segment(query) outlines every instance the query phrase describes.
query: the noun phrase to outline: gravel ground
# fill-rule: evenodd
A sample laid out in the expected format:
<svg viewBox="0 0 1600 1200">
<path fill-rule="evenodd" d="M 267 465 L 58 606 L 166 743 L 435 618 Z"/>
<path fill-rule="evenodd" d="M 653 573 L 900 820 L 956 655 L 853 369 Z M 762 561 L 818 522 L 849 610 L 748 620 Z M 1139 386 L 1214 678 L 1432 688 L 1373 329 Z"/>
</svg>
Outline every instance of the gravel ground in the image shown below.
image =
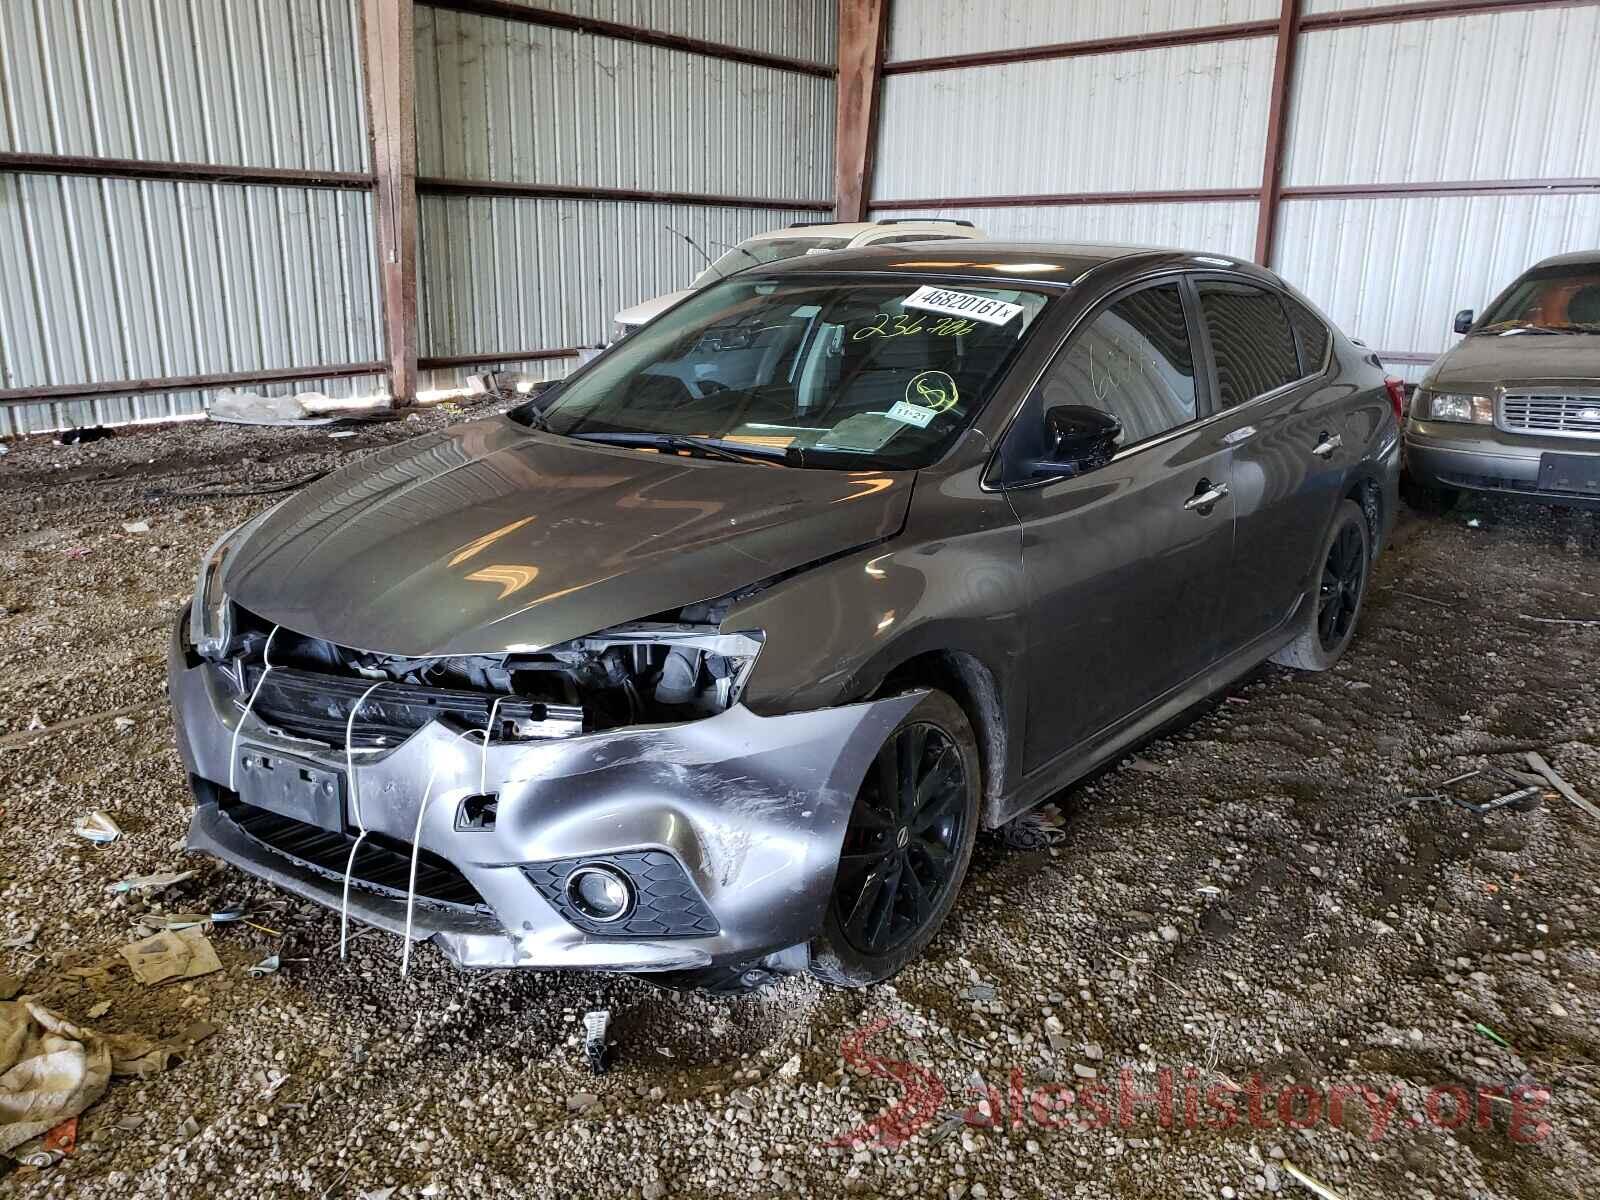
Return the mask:
<svg viewBox="0 0 1600 1200">
<path fill-rule="evenodd" d="M 1541 622 L 1600 619 L 1600 515 L 1481 502 L 1443 518 L 1407 514 L 1379 568 L 1354 649 L 1337 671 L 1317 677 L 1267 668 L 1134 759 L 1057 798 L 1059 843 L 1024 852 L 986 835 L 952 920 L 926 957 L 889 985 L 843 994 L 796 978 L 740 999 L 667 993 L 627 978 L 459 973 L 426 946 L 402 981 L 397 938 L 369 933 L 339 962 L 336 918 L 180 852 L 189 804 L 162 695 L 166 632 L 210 540 L 272 499 L 175 496 L 176 491 L 294 480 L 465 414 L 434 413 L 331 441 L 325 432 L 184 426 L 138 431 L 77 448 L 14 442 L 0 470 L 0 970 L 27 976 L 27 988 L 75 1019 L 109 1000 L 97 1028 L 171 1037 L 200 1019 L 217 1029 L 164 1075 L 117 1082 L 83 1119 L 77 1153 L 43 1173 L 0 1161 L 0 1194 L 35 1197 L 294 1196 L 647 1196 L 1227 1197 L 1299 1191 L 1290 1163 L 1347 1198 L 1580 1196 L 1600 1191 L 1598 822 L 1553 793 L 1482 818 L 1446 802 L 1403 799 L 1474 767 L 1511 766 L 1536 748 L 1581 792 L 1600 802 L 1600 626 Z M 154 900 L 174 911 L 248 903 L 261 929 L 233 923 L 211 934 L 226 970 L 194 981 L 143 989 L 122 969 L 99 981 L 65 975 L 132 939 L 140 908 L 103 890 L 119 878 L 183 866 L 200 874 Z M 581 1062 L 581 1012 L 601 1002 L 613 1009 L 618 1065 L 597 1078 Z M 71 836 L 71 822 L 96 807 L 113 814 L 126 836 L 103 849 Z M 1172 1128 L 1148 1097 L 1120 1112 L 1120 1083 L 1154 1094 L 1162 1067 L 1176 1073 Z M 129 713 L 30 740 L 27 729 L 124 709 Z M 1455 789 L 1481 800 L 1508 788 L 1481 775 Z M 244 968 L 275 952 L 286 960 L 279 974 L 255 979 Z"/>
</svg>

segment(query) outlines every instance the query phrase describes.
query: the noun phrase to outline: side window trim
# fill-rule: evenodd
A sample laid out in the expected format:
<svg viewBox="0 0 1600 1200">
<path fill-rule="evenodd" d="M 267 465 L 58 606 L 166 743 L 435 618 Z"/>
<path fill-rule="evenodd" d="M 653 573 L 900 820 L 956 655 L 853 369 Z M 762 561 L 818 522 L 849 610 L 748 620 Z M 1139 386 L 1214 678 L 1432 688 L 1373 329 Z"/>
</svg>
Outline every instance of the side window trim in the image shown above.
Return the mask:
<svg viewBox="0 0 1600 1200">
<path fill-rule="evenodd" d="M 993 466 L 986 473 L 985 487 L 1006 491 L 1045 485 L 1055 480 L 1013 478 L 1016 430 L 1032 414 L 1042 420 L 1041 402 L 1045 380 L 1079 334 L 1109 308 L 1137 292 L 1160 286 L 1177 286 L 1183 307 L 1195 366 L 1196 418 L 1116 451 L 1113 461 L 1150 449 L 1209 422 L 1222 411 L 1215 407 L 1215 395 L 1202 314 L 1190 272 L 1169 269 L 1125 284 L 1096 303 L 1094 307 L 1079 317 L 1060 339 L 1004 432 L 993 464 L 1000 466 L 1000 479 L 989 481 Z"/>
<path fill-rule="evenodd" d="M 1220 395 L 1215 372 L 1215 354 L 1199 303 L 1199 289 L 1201 284 L 1212 280 L 1252 286 L 1277 298 L 1281 307 L 1294 298 L 1273 282 L 1248 275 L 1219 270 L 1189 272 L 1188 281 L 1193 291 L 1196 313 L 1200 320 L 1207 363 L 1207 376 L 1215 396 Z M 1328 343 L 1321 368 L 1290 381 L 1228 409 L 1217 408 L 1215 412 L 1241 412 L 1267 400 L 1280 397 L 1325 374 L 1332 362 L 1332 331 L 1316 312 L 1310 313 L 1329 331 Z M 1301 344 L 1298 332 L 1285 307 L 1283 313 L 1295 343 L 1298 367 Z"/>
</svg>

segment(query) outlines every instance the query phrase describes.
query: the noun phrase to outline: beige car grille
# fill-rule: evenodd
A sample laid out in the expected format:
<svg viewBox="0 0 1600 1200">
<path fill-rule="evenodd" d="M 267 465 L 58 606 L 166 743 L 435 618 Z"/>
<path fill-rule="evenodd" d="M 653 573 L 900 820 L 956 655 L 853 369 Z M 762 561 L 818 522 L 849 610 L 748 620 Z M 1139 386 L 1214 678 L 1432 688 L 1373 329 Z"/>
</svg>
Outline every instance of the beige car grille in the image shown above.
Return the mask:
<svg viewBox="0 0 1600 1200">
<path fill-rule="evenodd" d="M 1600 439 L 1600 392 L 1578 393 L 1566 391 L 1506 392 L 1501 403 L 1502 427 L 1508 431 L 1555 436 L 1587 437 Z"/>
</svg>

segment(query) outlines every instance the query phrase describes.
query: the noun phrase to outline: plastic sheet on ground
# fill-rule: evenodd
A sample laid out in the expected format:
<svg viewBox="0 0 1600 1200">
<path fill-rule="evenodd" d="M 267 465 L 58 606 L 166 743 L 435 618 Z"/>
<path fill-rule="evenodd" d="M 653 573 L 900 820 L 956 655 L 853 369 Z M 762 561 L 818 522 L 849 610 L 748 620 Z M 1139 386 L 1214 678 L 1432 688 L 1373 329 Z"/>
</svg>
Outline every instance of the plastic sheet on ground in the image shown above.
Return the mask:
<svg viewBox="0 0 1600 1200">
<path fill-rule="evenodd" d="M 167 1068 L 174 1051 L 137 1035 L 104 1035 L 67 1020 L 27 997 L 11 1002 L 0 1002 L 0 1152 L 7 1154 L 90 1108 L 105 1092 L 113 1075 L 148 1075 Z"/>
</svg>

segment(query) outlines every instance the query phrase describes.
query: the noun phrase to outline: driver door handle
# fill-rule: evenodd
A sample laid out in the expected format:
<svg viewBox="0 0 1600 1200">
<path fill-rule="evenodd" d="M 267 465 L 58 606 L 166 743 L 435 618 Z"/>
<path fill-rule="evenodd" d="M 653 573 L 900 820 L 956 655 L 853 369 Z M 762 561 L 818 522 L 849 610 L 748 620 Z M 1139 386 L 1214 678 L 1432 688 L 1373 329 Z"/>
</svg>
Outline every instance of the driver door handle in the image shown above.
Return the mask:
<svg viewBox="0 0 1600 1200">
<path fill-rule="evenodd" d="M 1207 516 L 1216 503 L 1229 494 L 1229 486 L 1225 483 L 1210 484 L 1202 479 L 1202 485 L 1206 490 L 1200 491 L 1184 502 L 1184 509 L 1197 512 Z"/>
<path fill-rule="evenodd" d="M 1323 433 L 1319 441 L 1312 449 L 1313 454 L 1326 460 L 1331 458 L 1335 451 L 1342 446 L 1342 435 Z"/>
</svg>

